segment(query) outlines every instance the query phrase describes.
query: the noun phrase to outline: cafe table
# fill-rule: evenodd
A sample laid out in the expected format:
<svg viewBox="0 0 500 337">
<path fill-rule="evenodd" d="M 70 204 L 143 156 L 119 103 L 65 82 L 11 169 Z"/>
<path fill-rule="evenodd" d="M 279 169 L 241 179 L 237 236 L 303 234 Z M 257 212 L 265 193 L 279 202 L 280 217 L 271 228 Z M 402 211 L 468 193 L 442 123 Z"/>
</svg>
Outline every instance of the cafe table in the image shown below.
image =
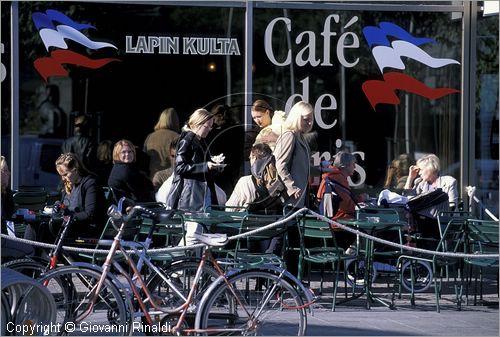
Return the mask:
<svg viewBox="0 0 500 337">
<path fill-rule="evenodd" d="M 203 226 L 205 230 L 211 233 L 216 233 L 237 234 L 241 225 L 242 220 L 248 214 L 245 212 L 229 212 L 219 211 L 213 212 L 207 211 L 209 212 L 187 212 L 183 214 L 185 221 L 195 222 Z"/>
<path fill-rule="evenodd" d="M 341 219 L 335 220 L 339 223 L 353 228 L 370 235 L 375 236 L 374 234 L 381 231 L 397 228 L 401 230 L 409 224 L 407 222 L 399 220 L 395 221 L 387 221 L 375 216 L 362 219 Z M 373 293 L 372 288 L 373 263 L 374 253 L 374 241 L 370 239 L 365 239 L 365 261 L 364 288 L 363 292 L 366 296 L 367 299 L 366 304 L 367 309 L 370 309 L 372 303 L 376 301 L 383 305 L 393 309 L 392 304 L 386 301 L 382 298 Z M 359 249 L 359 243 L 356 248 Z M 359 242 L 359 235 L 357 240 Z"/>
</svg>

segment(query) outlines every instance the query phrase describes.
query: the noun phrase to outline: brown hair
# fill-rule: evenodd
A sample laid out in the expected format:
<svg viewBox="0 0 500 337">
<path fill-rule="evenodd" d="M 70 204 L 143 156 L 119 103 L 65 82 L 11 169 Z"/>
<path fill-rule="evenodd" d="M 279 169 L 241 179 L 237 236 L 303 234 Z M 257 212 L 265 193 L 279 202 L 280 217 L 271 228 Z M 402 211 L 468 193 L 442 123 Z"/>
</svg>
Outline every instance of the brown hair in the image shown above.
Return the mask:
<svg viewBox="0 0 500 337">
<path fill-rule="evenodd" d="M 272 118 L 274 113 L 274 109 L 264 100 L 258 99 L 253 103 L 252 108 L 251 110 L 259 112 L 264 113 L 267 111 L 268 111 L 271 118 Z"/>
<path fill-rule="evenodd" d="M 91 174 L 85 166 L 77 155 L 73 153 L 62 153 L 58 158 L 55 163 L 56 168 L 59 166 L 65 166 L 69 170 L 76 169 L 79 175 L 83 177 Z M 64 181 L 64 188 L 66 193 L 70 193 L 72 189 L 71 183 Z"/>
</svg>

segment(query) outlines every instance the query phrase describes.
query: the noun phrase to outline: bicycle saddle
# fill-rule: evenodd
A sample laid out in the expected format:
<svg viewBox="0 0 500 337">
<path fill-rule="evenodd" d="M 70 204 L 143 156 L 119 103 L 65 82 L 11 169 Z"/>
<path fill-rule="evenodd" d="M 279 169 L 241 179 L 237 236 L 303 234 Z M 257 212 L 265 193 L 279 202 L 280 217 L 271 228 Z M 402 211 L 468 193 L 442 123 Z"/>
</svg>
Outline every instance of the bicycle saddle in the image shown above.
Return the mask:
<svg viewBox="0 0 500 337">
<path fill-rule="evenodd" d="M 228 241 L 227 234 L 215 233 L 216 234 L 204 233 L 200 233 L 196 232 L 192 234 L 194 238 L 201 243 L 203 243 L 210 246 L 224 246 Z"/>
</svg>

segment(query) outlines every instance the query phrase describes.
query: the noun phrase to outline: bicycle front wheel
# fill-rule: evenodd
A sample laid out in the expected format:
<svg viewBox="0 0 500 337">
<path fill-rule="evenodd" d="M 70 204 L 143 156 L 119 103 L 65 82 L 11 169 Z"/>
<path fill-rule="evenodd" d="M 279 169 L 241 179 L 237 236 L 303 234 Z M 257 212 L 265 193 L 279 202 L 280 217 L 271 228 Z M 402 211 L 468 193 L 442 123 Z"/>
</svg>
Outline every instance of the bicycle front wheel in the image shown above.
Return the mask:
<svg viewBox="0 0 500 337">
<path fill-rule="evenodd" d="M 55 269 L 43 275 L 39 280 L 53 296 L 56 303 L 56 320 L 58 329 L 49 332 L 53 335 L 130 335 L 130 319 L 125 303 L 119 290 L 110 280 L 106 279 L 97 295 L 96 290 L 101 274 L 90 269 L 69 266 Z"/>
<path fill-rule="evenodd" d="M 48 260 L 45 264 L 28 258 L 18 259 L 10 261 L 2 265 L 2 266 L 16 271 L 21 273 L 31 278 L 36 279 L 40 277 L 47 268 Z"/>
<path fill-rule="evenodd" d="M 264 271 L 249 271 L 232 277 L 215 288 L 207 297 L 208 299 L 199 310 L 196 320 L 196 327 L 202 334 L 209 335 L 263 335 L 267 336 L 278 335 L 296 335 L 301 336 L 306 334 L 307 318 L 305 308 L 301 297 L 297 290 L 291 286 L 289 282 L 272 273 Z"/>
</svg>

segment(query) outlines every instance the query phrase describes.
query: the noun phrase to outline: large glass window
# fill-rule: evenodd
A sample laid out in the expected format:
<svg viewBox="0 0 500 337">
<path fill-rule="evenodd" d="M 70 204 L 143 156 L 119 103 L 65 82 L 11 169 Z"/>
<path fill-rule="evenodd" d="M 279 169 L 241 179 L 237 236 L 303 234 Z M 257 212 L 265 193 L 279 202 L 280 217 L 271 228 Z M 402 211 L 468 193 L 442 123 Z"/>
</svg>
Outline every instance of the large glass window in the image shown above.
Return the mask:
<svg viewBox="0 0 500 337">
<path fill-rule="evenodd" d="M 358 173 L 352 180 L 352 186 L 380 189 L 384 185 L 386 169 L 394 159 L 407 158 L 414 160 L 427 153 L 434 153 L 440 157 L 444 171 L 459 178 L 460 138 L 460 105 L 461 47 L 462 21 L 452 19 L 451 13 L 409 12 L 378 12 L 360 11 L 257 9 L 255 13 L 254 56 L 254 91 L 269 96 L 277 109 L 288 109 L 292 101 L 304 99 L 315 105 L 316 121 L 314 130 L 318 133 L 316 152 L 314 158 L 317 164 L 323 159 L 330 159 L 339 149 L 347 148 L 360 154 Z"/>
<path fill-rule="evenodd" d="M 42 138 L 63 139 L 72 135 L 75 115 L 85 114 L 91 117 L 93 138 L 98 142 L 104 139 L 115 141 L 126 137 L 141 149 L 147 134 L 151 133 L 161 111 L 169 107 L 177 109 L 182 125 L 196 108 L 205 107 L 209 109 L 217 102 L 241 106 L 243 101 L 244 20 L 244 8 L 180 6 L 107 3 L 83 2 L 19 2 L 20 111 L 19 116 L 21 138 L 32 134 Z M 242 120 L 244 109 L 235 109 L 235 119 Z"/>
<path fill-rule="evenodd" d="M 477 23 L 477 50 L 476 54 L 477 60 L 476 95 L 475 128 L 475 152 L 474 179 L 473 183 L 477 189 L 476 195 L 486 208 L 498 217 L 499 169 L 499 90 L 499 53 L 498 35 L 499 29 L 499 15 L 482 16 L 479 12 Z M 476 210 L 484 211 L 475 204 Z"/>
<path fill-rule="evenodd" d="M 454 176 L 459 182 L 477 186 L 478 195 L 485 205 L 498 214 L 498 15 L 483 17 L 478 12 L 477 27 L 470 27 L 461 17 L 462 2 L 405 2 L 398 11 L 395 2 L 385 1 L 372 5 L 361 2 L 312 4 L 255 1 L 251 18 L 252 82 L 252 99 L 266 99 L 275 109 L 288 111 L 295 100 L 304 99 L 314 105 L 316 121 L 311 144 L 314 150 L 312 161 L 317 165 L 345 147 L 359 155 L 357 170 L 351 181 L 352 187 L 366 189 L 373 196 L 385 186 L 394 189 L 401 187 L 409 164 L 425 154 L 434 153 L 441 159 L 442 173 Z M 160 112 L 167 107 L 175 107 L 183 124 L 196 107 L 212 108 L 217 102 L 231 106 L 230 112 L 237 123 L 244 123 L 247 110 L 245 98 L 245 23 L 246 17 L 245 2 L 191 2 L 117 3 L 42 1 L 38 2 L 17 2 L 19 17 L 19 74 L 19 116 L 20 145 L 37 138 L 37 144 L 58 144 L 71 135 L 74 117 L 79 114 L 89 115 L 93 124 L 92 135 L 96 141 L 128 139 L 141 148 L 147 134 L 151 132 Z M 2 77 L 2 155 L 9 155 L 10 130 L 10 2 L 2 2 L 2 62 L 7 77 Z M 461 182 L 461 155 L 462 146 L 470 141 L 462 139 L 461 118 L 469 119 L 468 107 L 462 108 L 463 95 L 475 96 L 477 108 L 475 114 L 474 149 L 465 149 L 463 153 L 476 159 L 474 171 Z M 464 29 L 468 32 L 476 29 L 477 73 L 475 93 L 461 92 L 463 40 Z M 396 164 L 402 166 L 399 176 L 389 182 L 386 170 Z M 461 197 L 465 197 L 465 186 L 459 186 Z M 24 172 L 17 171 L 22 186 Z"/>
</svg>

